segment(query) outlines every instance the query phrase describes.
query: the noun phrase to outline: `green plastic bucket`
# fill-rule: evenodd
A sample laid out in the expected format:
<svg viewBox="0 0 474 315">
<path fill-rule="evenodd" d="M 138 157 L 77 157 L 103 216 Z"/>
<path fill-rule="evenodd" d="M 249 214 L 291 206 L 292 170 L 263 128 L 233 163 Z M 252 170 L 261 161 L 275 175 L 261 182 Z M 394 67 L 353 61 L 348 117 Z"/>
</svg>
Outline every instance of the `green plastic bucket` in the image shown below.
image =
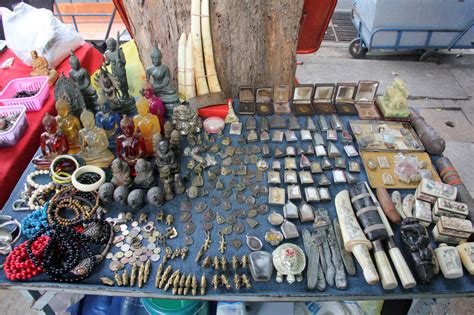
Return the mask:
<svg viewBox="0 0 474 315">
<path fill-rule="evenodd" d="M 145 298 L 141 298 L 141 301 L 146 311 L 151 315 L 174 315 L 178 314 L 183 315 L 208 315 L 209 311 L 208 301 L 184 300 L 161 299 Z"/>
</svg>

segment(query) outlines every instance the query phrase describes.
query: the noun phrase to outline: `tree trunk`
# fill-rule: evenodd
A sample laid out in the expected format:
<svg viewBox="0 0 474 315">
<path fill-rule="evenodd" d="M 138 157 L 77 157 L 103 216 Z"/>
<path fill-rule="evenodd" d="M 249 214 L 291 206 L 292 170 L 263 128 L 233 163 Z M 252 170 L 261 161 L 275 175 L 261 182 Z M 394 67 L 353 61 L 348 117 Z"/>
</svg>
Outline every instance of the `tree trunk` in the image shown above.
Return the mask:
<svg viewBox="0 0 474 315">
<path fill-rule="evenodd" d="M 277 84 L 293 84 L 296 67 L 296 60 L 295 56 L 303 4 L 304 0 L 211 0 L 210 7 L 210 15 L 213 47 L 216 67 L 218 76 L 223 92 L 228 96 L 237 96 L 239 85 L 270 86 Z M 124 0 L 124 4 L 135 35 L 135 39 L 141 60 L 145 67 L 150 66 L 151 62 L 150 56 L 153 46 L 156 42 L 163 53 L 163 63 L 168 66 L 175 86 L 177 75 L 177 54 L 179 37 L 182 32 L 190 33 L 190 1 L 176 1 L 172 0 L 152 1 Z"/>
</svg>

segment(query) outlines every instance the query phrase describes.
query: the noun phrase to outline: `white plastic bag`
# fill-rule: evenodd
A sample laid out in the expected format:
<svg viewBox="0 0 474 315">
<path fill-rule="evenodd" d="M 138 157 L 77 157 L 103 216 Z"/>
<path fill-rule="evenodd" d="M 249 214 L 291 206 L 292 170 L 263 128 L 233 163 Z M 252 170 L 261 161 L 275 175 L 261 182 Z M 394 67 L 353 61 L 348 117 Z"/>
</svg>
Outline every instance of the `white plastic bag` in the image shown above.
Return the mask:
<svg viewBox="0 0 474 315">
<path fill-rule="evenodd" d="M 25 3 L 19 3 L 12 12 L 6 8 L 2 8 L 2 16 L 5 35 L 8 47 L 27 65 L 31 65 L 31 51 L 36 50 L 39 55 L 46 58 L 51 68 L 55 68 L 63 59 L 70 55 L 70 51 L 76 49 L 82 45 L 84 41 L 71 25 L 65 25 L 56 18 L 50 10 L 44 9 L 37 9 Z"/>
</svg>

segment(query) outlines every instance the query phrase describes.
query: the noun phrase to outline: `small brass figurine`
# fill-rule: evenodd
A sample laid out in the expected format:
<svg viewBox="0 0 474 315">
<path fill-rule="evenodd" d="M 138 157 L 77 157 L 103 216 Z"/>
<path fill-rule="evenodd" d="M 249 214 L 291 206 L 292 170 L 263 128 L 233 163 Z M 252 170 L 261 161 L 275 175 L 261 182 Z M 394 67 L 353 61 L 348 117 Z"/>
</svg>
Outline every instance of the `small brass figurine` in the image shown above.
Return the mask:
<svg viewBox="0 0 474 315">
<path fill-rule="evenodd" d="M 196 276 L 193 273 L 191 286 L 192 288 L 192 294 L 194 297 L 197 293 L 197 289 L 198 285 Z"/>
<path fill-rule="evenodd" d="M 206 293 L 206 289 L 207 283 L 206 278 L 204 273 L 201 278 L 200 285 L 200 293 L 201 295 L 205 295 Z"/>
<path fill-rule="evenodd" d="M 137 275 L 138 267 L 136 263 L 134 263 L 131 270 L 130 283 L 130 285 L 132 288 L 135 284 L 137 277 Z"/>
<path fill-rule="evenodd" d="M 32 76 L 47 76 L 48 78 L 48 82 L 49 86 L 53 86 L 55 82 L 58 78 L 58 74 L 56 70 L 52 69 L 49 68 L 49 66 L 48 62 L 45 57 L 40 56 L 39 57 L 37 52 L 35 50 L 31 51 L 31 59 L 32 57 L 31 63 L 33 70 L 30 74 Z"/>
</svg>

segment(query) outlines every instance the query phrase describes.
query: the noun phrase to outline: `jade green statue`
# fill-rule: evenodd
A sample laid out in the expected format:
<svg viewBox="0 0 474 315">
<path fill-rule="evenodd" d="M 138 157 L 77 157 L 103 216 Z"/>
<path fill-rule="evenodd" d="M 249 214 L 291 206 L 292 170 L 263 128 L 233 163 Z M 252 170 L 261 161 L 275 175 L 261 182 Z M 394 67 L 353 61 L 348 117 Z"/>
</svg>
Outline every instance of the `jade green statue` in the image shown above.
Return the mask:
<svg viewBox="0 0 474 315">
<path fill-rule="evenodd" d="M 388 88 L 384 95 L 377 98 L 377 103 L 382 113 L 385 118 L 408 118 L 410 114 L 407 103 L 408 95 L 408 91 L 406 87 L 406 83 L 402 80 L 400 78 L 396 78 L 393 82 Z"/>
<path fill-rule="evenodd" d="M 172 114 L 174 106 L 180 102 L 177 96 L 176 91 L 170 84 L 171 79 L 170 74 L 169 68 L 161 63 L 162 58 L 162 54 L 159 48 L 155 46 L 152 51 L 151 58 L 153 65 L 149 67 L 146 71 L 146 77 L 147 81 L 151 84 L 153 89 L 154 95 L 158 96 L 162 100 L 165 105 L 167 112 L 168 117 Z"/>
</svg>

